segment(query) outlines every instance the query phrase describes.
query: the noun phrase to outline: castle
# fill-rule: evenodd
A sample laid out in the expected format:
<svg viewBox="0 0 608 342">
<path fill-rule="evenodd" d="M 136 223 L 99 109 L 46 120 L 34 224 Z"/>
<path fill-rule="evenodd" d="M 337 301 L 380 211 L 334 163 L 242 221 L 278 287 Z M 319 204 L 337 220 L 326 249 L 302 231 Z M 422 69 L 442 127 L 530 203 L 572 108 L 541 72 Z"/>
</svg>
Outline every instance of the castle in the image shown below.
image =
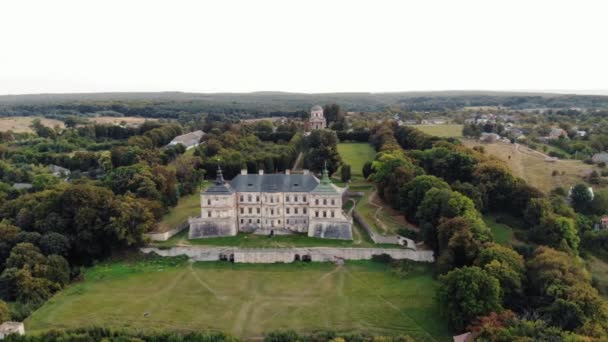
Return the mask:
<svg viewBox="0 0 608 342">
<path fill-rule="evenodd" d="M 261 169 L 258 174 L 248 174 L 246 169 L 228 183 L 224 179 L 221 170 L 218 166 L 217 177 L 214 184 L 201 193 L 201 216 L 189 219 L 189 239 L 225 236 L 235 236 L 239 232 L 273 235 L 280 235 L 300 233 L 313 237 L 352 240 L 352 219 L 342 212 L 342 199 L 345 189 L 332 184 L 326 168 L 320 180 L 312 174 L 305 170 L 301 173 L 291 173 L 287 171 L 283 174 L 264 174 Z"/>
</svg>

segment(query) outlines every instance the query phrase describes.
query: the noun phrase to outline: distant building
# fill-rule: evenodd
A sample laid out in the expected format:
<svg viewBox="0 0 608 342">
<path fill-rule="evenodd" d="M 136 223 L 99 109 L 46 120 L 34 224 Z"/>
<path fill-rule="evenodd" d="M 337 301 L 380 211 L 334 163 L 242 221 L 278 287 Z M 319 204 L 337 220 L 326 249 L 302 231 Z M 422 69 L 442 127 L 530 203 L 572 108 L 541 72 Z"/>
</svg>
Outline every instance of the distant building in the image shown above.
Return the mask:
<svg viewBox="0 0 608 342">
<path fill-rule="evenodd" d="M 167 146 L 173 146 L 179 144 L 183 145 L 187 150 L 195 147 L 199 145 L 201 138 L 206 134 L 201 130 L 196 131 L 181 135 L 174 138 Z"/>
<path fill-rule="evenodd" d="M 593 155 L 592 158 L 592 162 L 597 164 L 598 163 L 602 162 L 608 164 L 608 153 L 604 152 L 600 153 L 598 153 Z"/>
<path fill-rule="evenodd" d="M 491 142 L 489 143 L 495 142 L 500 139 L 500 135 L 499 135 L 495 133 L 489 133 L 483 132 L 480 137 L 480 141 L 487 142 Z"/>
<path fill-rule="evenodd" d="M 560 128 L 553 127 L 547 137 L 549 140 L 556 139 L 563 137 L 567 138 L 568 136 L 566 131 Z"/>
<path fill-rule="evenodd" d="M 24 325 L 22 322 L 5 322 L 0 325 L 0 340 L 4 339 L 8 336 L 14 334 L 20 335 L 24 335 L 25 334 L 25 330 Z"/>
<path fill-rule="evenodd" d="M 600 228 L 603 229 L 608 229 L 608 216 L 603 216 L 600 221 Z"/>
<path fill-rule="evenodd" d="M 53 176 L 60 178 L 64 178 L 69 176 L 71 172 L 69 169 L 56 165 L 49 165 L 48 167 L 49 171 L 53 174 Z"/>
<path fill-rule="evenodd" d="M 326 119 L 324 116 L 323 109 L 320 105 L 316 105 L 311 108 L 309 121 L 310 123 L 310 128 L 313 130 L 322 129 L 326 128 Z"/>
<path fill-rule="evenodd" d="M 583 130 L 577 130 L 576 132 L 577 136 L 581 137 L 585 137 L 587 134 L 587 132 Z"/>
<path fill-rule="evenodd" d="M 15 183 L 11 186 L 15 189 L 20 190 L 26 189 L 30 189 L 32 188 L 32 184 L 30 183 Z"/>
</svg>

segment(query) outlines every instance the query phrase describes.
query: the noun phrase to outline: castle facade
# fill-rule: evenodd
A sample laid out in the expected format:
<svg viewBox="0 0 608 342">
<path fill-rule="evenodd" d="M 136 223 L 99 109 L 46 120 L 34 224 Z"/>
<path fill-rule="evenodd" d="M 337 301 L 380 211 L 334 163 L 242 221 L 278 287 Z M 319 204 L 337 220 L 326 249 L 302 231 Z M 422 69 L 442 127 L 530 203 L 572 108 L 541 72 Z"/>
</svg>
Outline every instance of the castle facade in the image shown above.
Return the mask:
<svg viewBox="0 0 608 342">
<path fill-rule="evenodd" d="M 189 219 L 189 239 L 223 236 L 233 236 L 240 232 L 274 235 L 304 233 L 311 237 L 342 239 L 352 239 L 352 219 L 342 212 L 342 200 L 344 189 L 332 184 L 325 169 L 320 180 L 307 171 L 292 174 L 288 171 L 284 174 L 264 174 L 262 170 L 257 174 L 248 174 L 246 170 L 229 182 L 224 181 L 220 168 L 218 169 L 217 178 L 213 185 L 201 193 L 201 216 Z"/>
</svg>

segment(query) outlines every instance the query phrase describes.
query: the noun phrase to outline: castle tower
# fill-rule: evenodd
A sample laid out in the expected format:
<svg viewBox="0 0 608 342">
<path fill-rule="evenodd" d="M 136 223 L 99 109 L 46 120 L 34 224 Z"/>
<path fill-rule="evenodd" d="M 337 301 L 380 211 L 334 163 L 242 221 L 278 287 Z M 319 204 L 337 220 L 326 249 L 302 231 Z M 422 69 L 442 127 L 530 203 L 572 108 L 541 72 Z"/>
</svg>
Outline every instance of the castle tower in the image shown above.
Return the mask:
<svg viewBox="0 0 608 342">
<path fill-rule="evenodd" d="M 309 120 L 311 129 L 313 130 L 326 128 L 326 120 L 324 116 L 323 109 L 320 105 L 316 105 L 311 108 L 310 114 L 310 118 Z"/>
</svg>

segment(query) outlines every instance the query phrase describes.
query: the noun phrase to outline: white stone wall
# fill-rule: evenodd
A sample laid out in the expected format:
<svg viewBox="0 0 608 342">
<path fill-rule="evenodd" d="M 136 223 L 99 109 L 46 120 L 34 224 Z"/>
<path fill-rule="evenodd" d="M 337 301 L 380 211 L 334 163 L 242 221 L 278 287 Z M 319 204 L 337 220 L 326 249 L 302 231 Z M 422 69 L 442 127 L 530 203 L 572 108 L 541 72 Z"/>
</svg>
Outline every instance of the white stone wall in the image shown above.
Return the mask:
<svg viewBox="0 0 608 342">
<path fill-rule="evenodd" d="M 161 256 L 176 256 L 185 255 L 194 261 L 215 261 L 220 260 L 220 254 L 229 259 L 232 255 L 234 262 L 241 263 L 288 263 L 296 261 L 297 255 L 301 259 L 305 256 L 309 256 L 311 261 L 322 262 L 331 262 L 339 260 L 369 260 L 375 255 L 388 254 L 394 259 L 406 259 L 421 262 L 434 262 L 433 251 L 418 251 L 409 249 L 387 248 L 345 248 L 323 247 L 268 249 L 263 248 L 255 249 L 245 249 L 229 247 L 218 247 L 191 246 L 187 247 L 174 247 L 169 249 L 147 248 L 141 248 L 142 252 L 147 253 L 153 252 Z"/>
</svg>

